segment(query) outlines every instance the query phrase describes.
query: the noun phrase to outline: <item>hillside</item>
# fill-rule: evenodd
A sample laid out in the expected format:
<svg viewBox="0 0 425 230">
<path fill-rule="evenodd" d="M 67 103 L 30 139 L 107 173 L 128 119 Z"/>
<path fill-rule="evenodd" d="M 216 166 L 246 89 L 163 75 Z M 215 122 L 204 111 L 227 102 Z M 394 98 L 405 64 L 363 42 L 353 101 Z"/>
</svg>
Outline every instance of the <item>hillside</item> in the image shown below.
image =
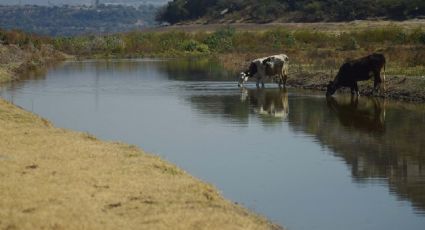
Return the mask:
<svg viewBox="0 0 425 230">
<path fill-rule="evenodd" d="M 53 6 L 72 5 L 92 5 L 97 1 L 95 0 L 18 0 L 20 1 L 12 0 L 0 0 L 0 5 L 37 5 L 50 6 L 55 5 Z M 169 0 L 99 0 L 100 5 L 101 4 L 110 4 L 108 3 L 127 5 L 146 5 L 150 4 L 155 5 L 162 5 L 166 4 Z"/>
<path fill-rule="evenodd" d="M 96 7 L 92 6 L 44 6 L 30 5 L 16 6 L 0 6 L 0 28 L 7 29 L 19 29 L 25 31 L 44 35 L 57 36 L 69 36 L 87 34 L 95 34 L 114 33 L 128 31 L 147 27 L 155 25 L 155 15 L 157 11 L 157 7 L 150 5 L 142 5 L 137 7 L 120 5 L 100 5 Z"/>
<path fill-rule="evenodd" d="M 425 17 L 425 1 L 421 0 L 359 0 L 355 1 L 349 0 L 269 0 L 265 1 L 245 0 L 174 0 L 166 5 L 159 13 L 157 17 L 160 21 L 175 23 L 187 21 L 195 21 L 203 23 L 220 22 L 253 22 L 258 23 L 273 22 L 296 22 L 345 21 L 360 20 L 374 18 L 381 18 L 395 20 L 402 20 Z"/>
</svg>

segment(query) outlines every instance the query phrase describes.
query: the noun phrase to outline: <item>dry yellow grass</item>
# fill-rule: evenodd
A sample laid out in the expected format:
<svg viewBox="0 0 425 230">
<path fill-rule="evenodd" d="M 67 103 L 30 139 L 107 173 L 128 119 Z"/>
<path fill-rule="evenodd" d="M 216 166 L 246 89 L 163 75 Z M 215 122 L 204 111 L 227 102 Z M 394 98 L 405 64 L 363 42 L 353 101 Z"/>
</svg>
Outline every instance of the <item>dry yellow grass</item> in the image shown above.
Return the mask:
<svg viewBox="0 0 425 230">
<path fill-rule="evenodd" d="M 103 142 L 90 135 L 56 128 L 47 121 L 0 99 L 0 229 L 280 229 L 266 220 L 222 198 L 215 188 L 192 177 L 180 169 L 152 155 L 145 153 L 136 147 L 119 143 Z"/>
<path fill-rule="evenodd" d="M 6 82 L 11 80 L 12 78 L 10 73 L 7 69 L 0 66 L 0 83 Z"/>
<path fill-rule="evenodd" d="M 201 20 L 199 21 L 184 23 L 163 27 L 158 27 L 142 30 L 145 32 L 164 32 L 173 31 L 196 32 L 213 32 L 220 28 L 228 26 L 232 27 L 239 31 L 264 31 L 279 28 L 283 28 L 291 30 L 295 30 L 300 29 L 334 33 L 337 32 L 346 32 L 358 30 L 382 28 L 388 26 L 395 26 L 409 30 L 425 26 L 425 19 L 411 19 L 413 20 L 397 21 L 369 20 L 358 20 L 350 22 L 339 22 L 295 23 L 282 22 L 276 21 L 276 22 L 260 24 L 254 23 L 235 23 L 231 22 L 211 23 L 207 23 Z"/>
</svg>

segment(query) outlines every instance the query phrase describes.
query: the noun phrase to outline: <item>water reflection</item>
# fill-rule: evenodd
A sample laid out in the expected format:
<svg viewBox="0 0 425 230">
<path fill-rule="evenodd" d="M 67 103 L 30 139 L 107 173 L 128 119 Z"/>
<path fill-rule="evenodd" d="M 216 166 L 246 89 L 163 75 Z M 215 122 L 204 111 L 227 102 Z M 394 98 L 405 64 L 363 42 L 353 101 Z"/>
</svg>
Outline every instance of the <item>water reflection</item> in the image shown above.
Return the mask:
<svg viewBox="0 0 425 230">
<path fill-rule="evenodd" d="M 269 90 L 261 89 L 253 89 L 249 90 L 244 88 L 242 90 L 241 100 L 242 102 L 248 99 L 250 106 L 253 107 L 254 112 L 261 117 L 266 119 L 265 121 L 270 120 L 267 118 L 275 118 L 278 120 L 283 120 L 287 118 L 289 111 L 288 97 L 288 93 L 286 89 Z"/>
<path fill-rule="evenodd" d="M 337 99 L 333 97 L 327 97 L 327 104 L 328 106 L 338 118 L 341 124 L 346 127 L 356 129 L 368 133 L 385 133 L 385 100 L 378 98 L 373 98 L 366 100 L 359 100 L 359 97 L 352 95 L 354 96 L 348 97 L 342 97 Z"/>
<path fill-rule="evenodd" d="M 345 162 L 351 169 L 353 180 L 358 183 L 380 183 L 387 184 L 390 188 L 391 193 L 396 194 L 399 198 L 410 200 L 419 213 L 424 213 L 425 205 L 425 112 L 424 106 L 408 106 L 404 104 L 390 103 L 374 98 L 364 98 L 354 99 L 347 96 L 327 99 L 326 106 L 321 106 L 320 101 L 310 100 L 297 101 L 298 106 L 293 105 L 289 119 L 293 128 L 313 135 L 323 145 L 333 150 L 334 154 Z"/>
<path fill-rule="evenodd" d="M 367 183 L 376 183 L 388 185 L 391 192 L 400 198 L 411 201 L 417 212 L 424 213 L 425 203 L 425 106 L 411 105 L 400 103 L 388 102 L 379 98 L 356 97 L 346 96 L 331 97 L 326 99 L 322 97 L 288 97 L 287 90 L 271 89 L 242 89 L 240 95 L 199 95 L 190 97 L 190 101 L 198 112 L 215 117 L 221 115 L 231 123 L 237 122 L 246 124 L 250 122 L 250 116 L 257 117 L 264 124 L 277 124 L 287 121 L 294 131 L 310 134 L 323 146 L 332 149 L 333 154 L 344 161 L 351 170 L 351 175 L 354 182 L 362 184 Z M 297 91 L 292 94 L 297 95 Z"/>
<path fill-rule="evenodd" d="M 197 58 L 175 59 L 165 62 L 164 62 L 159 66 L 159 70 L 166 73 L 170 80 L 195 81 L 211 81 L 230 80 L 234 80 L 236 85 L 236 74 L 225 70 L 221 67 L 218 61 L 214 59 L 202 57 L 203 58 Z"/>
<path fill-rule="evenodd" d="M 262 123 L 269 124 L 278 124 L 287 118 L 289 112 L 288 93 L 286 89 L 251 89 L 241 88 L 240 96 L 233 94 L 225 93 L 224 91 L 216 92 L 211 94 L 193 95 L 188 99 L 197 111 L 208 116 L 214 116 L 219 115 L 224 118 L 229 119 L 231 123 L 236 122 L 242 124 L 247 124 L 249 120 L 250 115 L 254 115 L 260 119 Z M 185 89 L 196 89 L 196 87 L 190 86 L 186 86 Z"/>
<path fill-rule="evenodd" d="M 26 81 L 32 81 L 43 80 L 45 79 L 47 74 L 47 70 L 50 68 L 52 68 L 56 65 L 55 64 L 51 64 L 45 68 L 41 68 L 31 69 L 24 72 L 19 76 L 20 81 L 13 81 L 6 84 L 4 85 L 6 85 L 12 89 L 12 91 L 17 88 L 21 87 L 24 83 Z"/>
</svg>

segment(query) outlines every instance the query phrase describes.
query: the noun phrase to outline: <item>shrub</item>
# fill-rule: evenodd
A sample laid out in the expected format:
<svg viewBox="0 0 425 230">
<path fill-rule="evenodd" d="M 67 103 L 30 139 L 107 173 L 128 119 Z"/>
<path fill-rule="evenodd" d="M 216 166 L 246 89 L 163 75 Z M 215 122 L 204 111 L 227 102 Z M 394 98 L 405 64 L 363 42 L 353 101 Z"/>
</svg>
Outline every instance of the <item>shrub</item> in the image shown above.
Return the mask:
<svg viewBox="0 0 425 230">
<path fill-rule="evenodd" d="M 230 51 L 233 47 L 233 37 L 235 33 L 235 29 L 230 27 L 226 27 L 228 28 L 220 29 L 218 30 L 211 35 L 207 37 L 205 41 L 203 42 L 210 48 L 208 49 L 214 50 L 220 52 L 226 51 Z"/>
<path fill-rule="evenodd" d="M 360 47 L 357 41 L 354 37 L 351 37 L 347 40 L 343 41 L 342 48 L 342 50 L 356 50 L 360 48 Z"/>
<path fill-rule="evenodd" d="M 201 43 L 195 40 L 191 39 L 192 40 L 187 40 L 183 42 L 182 46 L 184 51 L 189 52 L 190 52 L 209 53 L 209 49 L 207 45 Z"/>
<path fill-rule="evenodd" d="M 296 40 L 293 34 L 290 33 L 286 35 L 284 39 L 284 44 L 289 47 L 291 47 L 295 45 L 296 41 Z"/>
</svg>

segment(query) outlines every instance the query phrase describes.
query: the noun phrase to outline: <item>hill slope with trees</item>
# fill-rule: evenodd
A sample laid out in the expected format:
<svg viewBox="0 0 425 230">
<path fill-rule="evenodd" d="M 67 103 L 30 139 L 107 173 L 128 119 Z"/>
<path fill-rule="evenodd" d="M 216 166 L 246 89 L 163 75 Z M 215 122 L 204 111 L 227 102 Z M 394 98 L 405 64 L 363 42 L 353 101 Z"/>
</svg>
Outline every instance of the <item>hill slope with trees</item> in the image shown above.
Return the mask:
<svg viewBox="0 0 425 230">
<path fill-rule="evenodd" d="M 69 36 L 87 34 L 100 34 L 121 32 L 144 28 L 156 25 L 155 18 L 157 7 L 150 5 L 143 5 L 136 7 L 120 5 L 102 5 L 96 6 L 39 6 L 35 5 L 13 6 L 0 6 L 0 28 L 7 29 L 19 29 L 28 32 L 53 36 Z"/>
<path fill-rule="evenodd" d="M 360 20 L 374 18 L 381 18 L 395 20 L 404 20 L 414 18 L 421 18 L 425 17 L 425 0 L 358 0 L 354 1 L 350 0 L 266 0 L 262 1 L 248 0 L 173 0 L 163 7 L 157 16 L 158 20 L 172 23 L 176 23 L 186 21 L 200 20 L 204 22 L 218 22 L 222 21 L 233 22 L 251 22 L 262 23 L 274 21 L 291 22 L 345 21 Z"/>
</svg>

